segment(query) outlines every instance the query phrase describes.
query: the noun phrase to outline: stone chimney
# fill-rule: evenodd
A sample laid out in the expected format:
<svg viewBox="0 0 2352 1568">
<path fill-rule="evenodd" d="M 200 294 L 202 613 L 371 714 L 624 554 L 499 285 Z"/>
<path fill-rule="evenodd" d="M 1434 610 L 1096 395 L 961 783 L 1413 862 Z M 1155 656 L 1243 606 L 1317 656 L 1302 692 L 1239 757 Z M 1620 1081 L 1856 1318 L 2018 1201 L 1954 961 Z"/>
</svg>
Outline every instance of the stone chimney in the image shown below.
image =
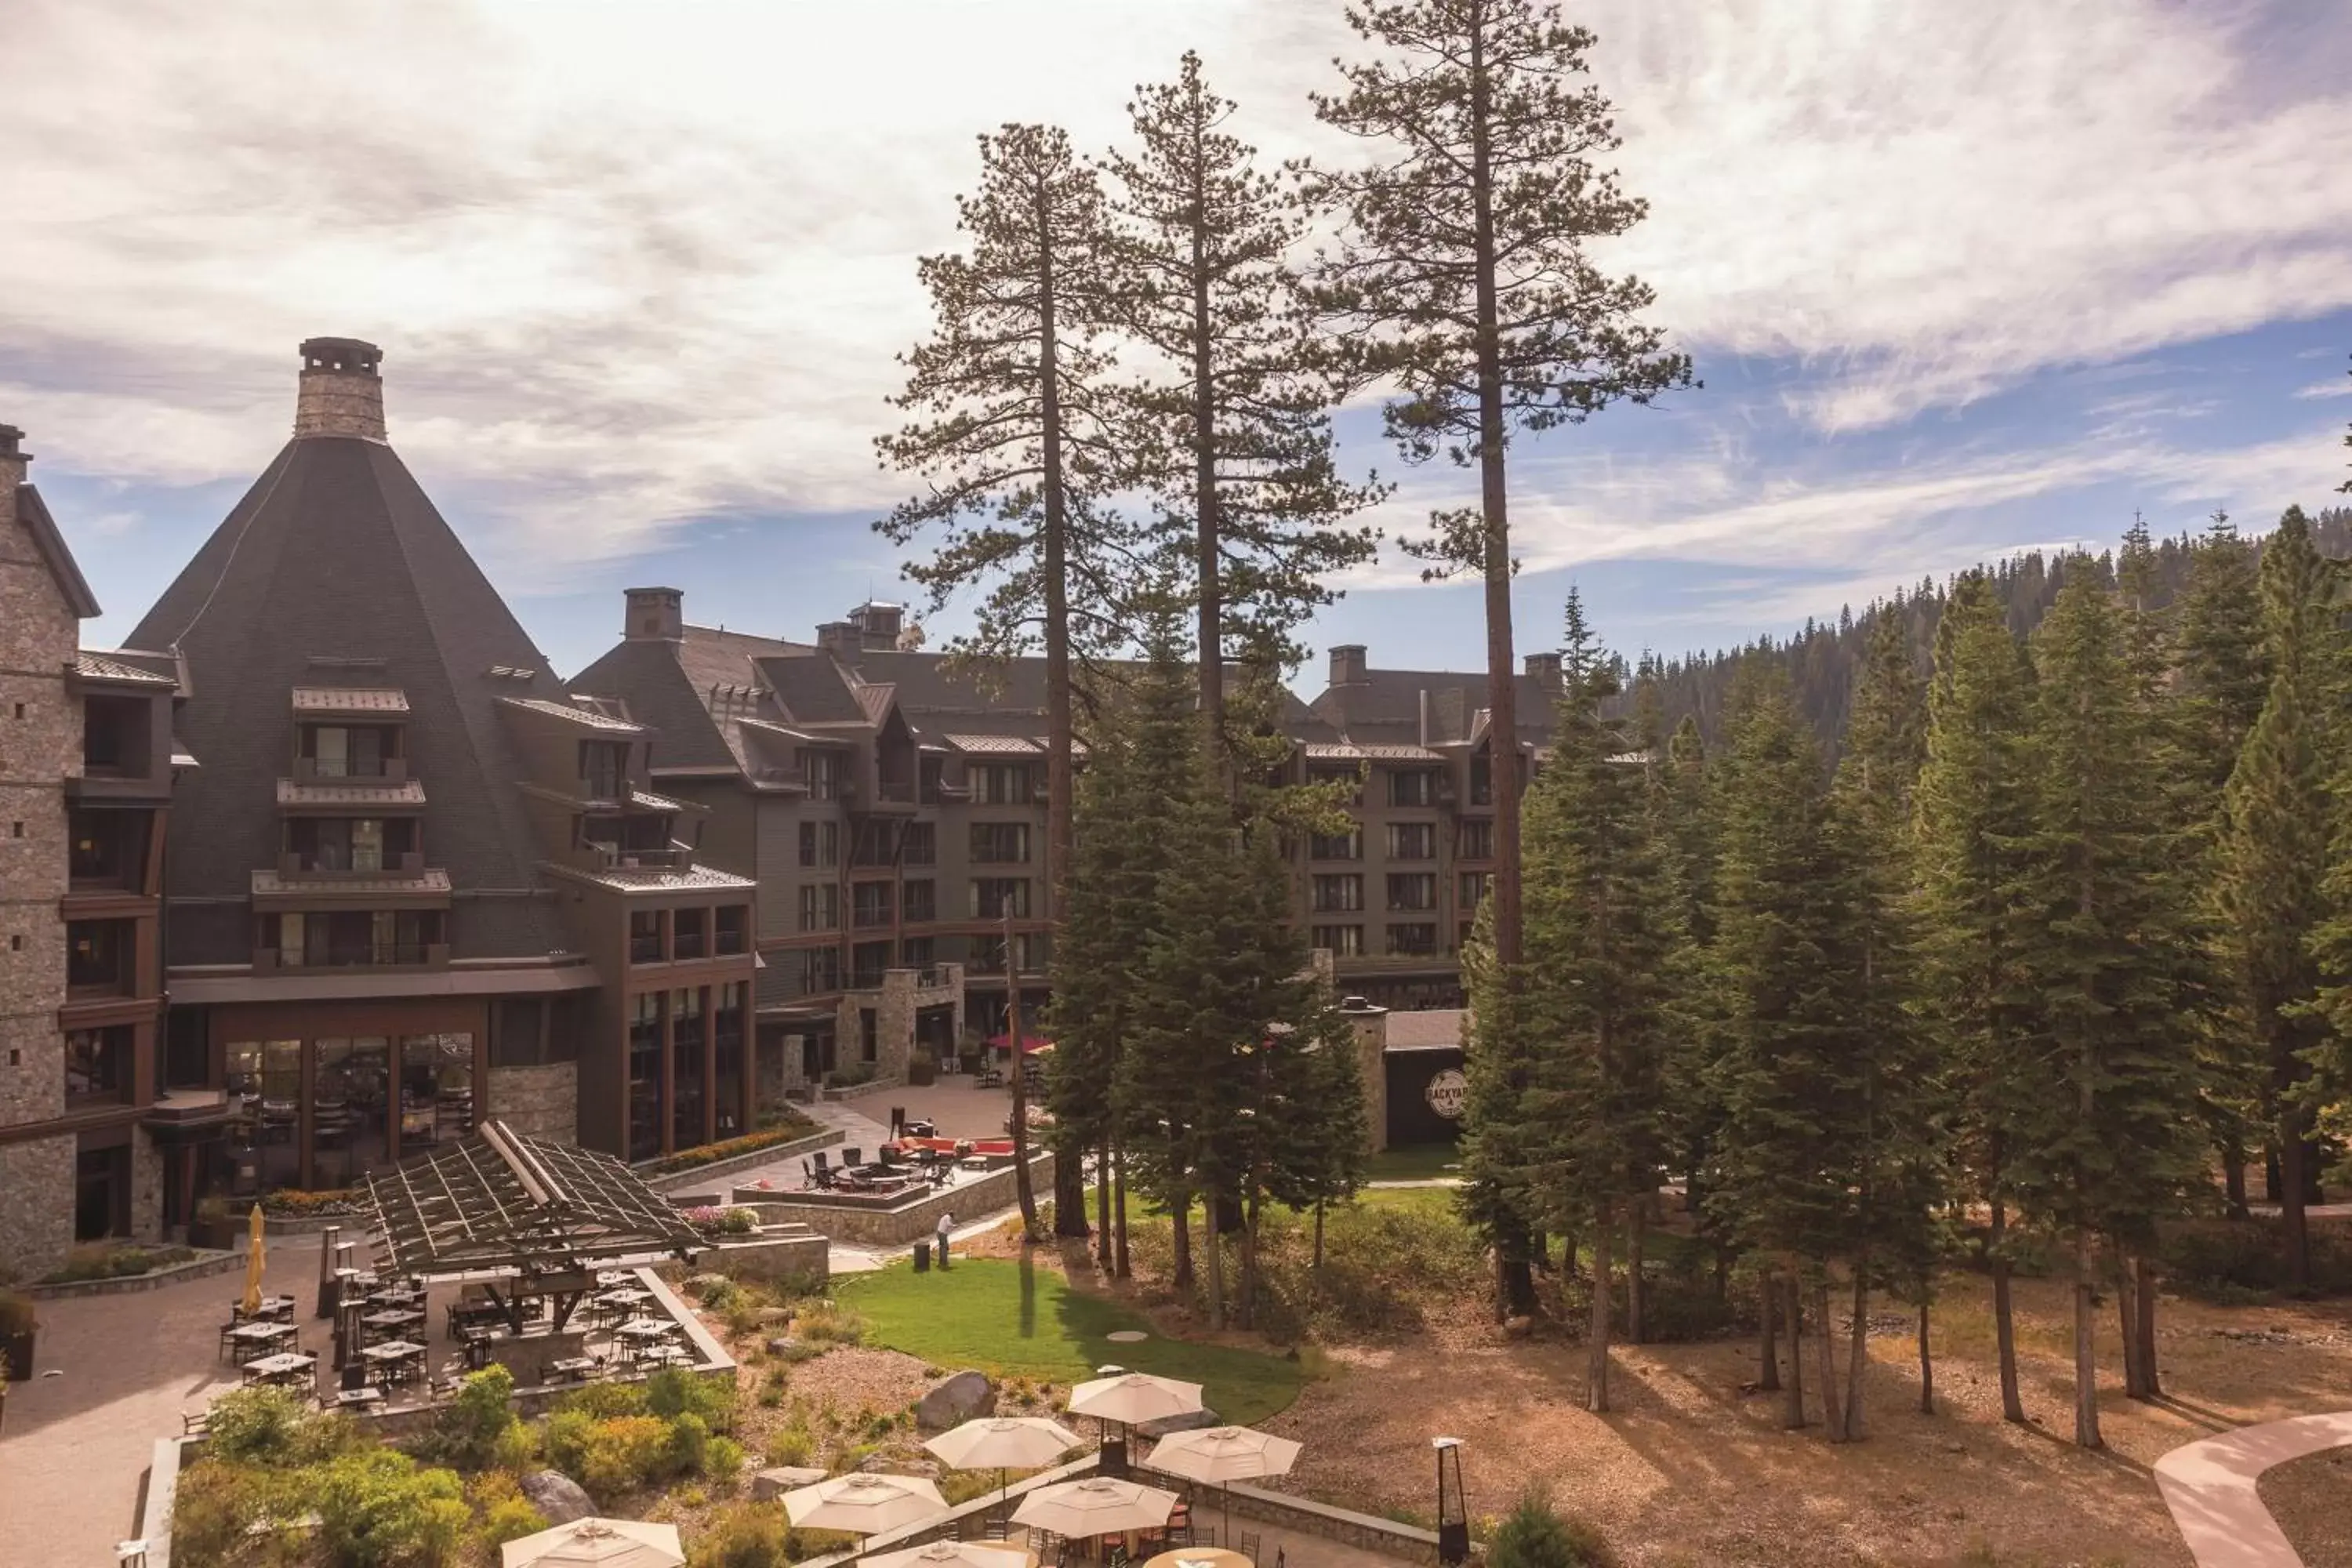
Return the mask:
<svg viewBox="0 0 2352 1568">
<path fill-rule="evenodd" d="M 26 481 L 26 471 L 33 456 L 21 448 L 25 432 L 13 426 L 0 424 L 0 536 L 13 531 L 17 518 L 16 490 Z"/>
<path fill-rule="evenodd" d="M 1329 684 L 1336 688 L 1368 685 L 1368 651 L 1365 645 L 1336 645 L 1329 649 Z"/>
<path fill-rule="evenodd" d="M 819 647 L 842 663 L 854 663 L 865 646 L 862 634 L 857 625 L 850 620 L 821 624 L 816 629 L 816 639 Z"/>
<path fill-rule="evenodd" d="M 375 345 L 353 339 L 313 338 L 299 345 L 304 365 L 300 374 L 294 434 L 297 438 L 314 437 L 356 437 L 382 442 L 387 439 L 378 366 L 383 353 Z"/>
<path fill-rule="evenodd" d="M 682 591 L 668 587 L 638 587 L 625 590 L 625 612 L 624 639 L 677 642 L 682 640 Z"/>
<path fill-rule="evenodd" d="M 1563 678 L 1562 654 L 1557 652 L 1531 652 L 1524 656 L 1524 673 L 1548 692 L 1556 692 L 1560 689 Z"/>
<path fill-rule="evenodd" d="M 849 623 L 858 630 L 860 648 L 873 650 L 892 650 L 898 647 L 903 626 L 904 606 L 870 600 L 849 611 Z"/>
</svg>

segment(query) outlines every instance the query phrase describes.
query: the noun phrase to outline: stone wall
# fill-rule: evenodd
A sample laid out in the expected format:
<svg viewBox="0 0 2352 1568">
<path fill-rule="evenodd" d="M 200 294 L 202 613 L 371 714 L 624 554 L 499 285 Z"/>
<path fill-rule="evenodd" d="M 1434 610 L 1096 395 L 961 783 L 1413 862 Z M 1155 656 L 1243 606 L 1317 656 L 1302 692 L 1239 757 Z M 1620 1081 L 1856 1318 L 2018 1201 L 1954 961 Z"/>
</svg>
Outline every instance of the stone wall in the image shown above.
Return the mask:
<svg viewBox="0 0 2352 1568">
<path fill-rule="evenodd" d="M 829 1282 L 829 1239 L 823 1235 L 799 1230 L 727 1242 L 700 1256 L 697 1266 L 737 1279 L 769 1283 L 789 1283 L 807 1290 L 820 1290 Z"/>
<path fill-rule="evenodd" d="M 945 1191 L 895 1202 L 802 1194 L 762 1199 L 759 1205 L 764 1217 L 804 1225 L 834 1240 L 869 1246 L 896 1246 L 931 1237 L 941 1212 L 953 1213 L 961 1225 L 1013 1205 L 1016 1197 L 1015 1174 L 1011 1165 L 980 1176 L 965 1176 Z M 1048 1152 L 1032 1157 L 1032 1181 L 1041 1198 L 1050 1195 L 1055 1161 Z"/>
<path fill-rule="evenodd" d="M 1215 1494 L 1220 1511 L 1229 1509 L 1234 1518 L 1260 1521 L 1297 1533 L 1317 1536 L 1399 1561 L 1435 1565 L 1438 1562 L 1438 1539 L 1434 1531 L 1256 1487 L 1237 1484 L 1220 1489 Z M 1135 1480 L 1182 1493 L 1193 1484 L 1137 1462 L 1131 1465 Z"/>
<path fill-rule="evenodd" d="M 0 1273 L 24 1280 L 37 1279 L 61 1266 L 73 1243 L 73 1203 L 76 1140 L 68 1134 L 0 1145 Z"/>
<path fill-rule="evenodd" d="M 492 1068 L 488 1076 L 488 1117 L 503 1120 L 523 1136 L 570 1145 L 576 1142 L 577 1077 L 575 1062 L 560 1062 L 530 1067 Z"/>
</svg>

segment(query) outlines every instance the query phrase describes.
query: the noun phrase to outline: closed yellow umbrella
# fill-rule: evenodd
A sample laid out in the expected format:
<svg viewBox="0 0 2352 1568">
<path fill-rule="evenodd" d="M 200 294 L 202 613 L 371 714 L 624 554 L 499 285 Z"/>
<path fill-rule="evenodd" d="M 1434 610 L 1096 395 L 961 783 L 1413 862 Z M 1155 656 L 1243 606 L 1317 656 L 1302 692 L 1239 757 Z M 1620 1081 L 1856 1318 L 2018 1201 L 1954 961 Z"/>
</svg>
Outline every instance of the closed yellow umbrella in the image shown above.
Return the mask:
<svg viewBox="0 0 2352 1568">
<path fill-rule="evenodd" d="M 264 1235 L 265 1220 L 261 1205 L 257 1202 L 250 1211 L 248 1233 L 248 1251 L 242 1309 L 249 1316 L 258 1312 L 262 1299 L 262 1286 L 266 1259 Z"/>
</svg>

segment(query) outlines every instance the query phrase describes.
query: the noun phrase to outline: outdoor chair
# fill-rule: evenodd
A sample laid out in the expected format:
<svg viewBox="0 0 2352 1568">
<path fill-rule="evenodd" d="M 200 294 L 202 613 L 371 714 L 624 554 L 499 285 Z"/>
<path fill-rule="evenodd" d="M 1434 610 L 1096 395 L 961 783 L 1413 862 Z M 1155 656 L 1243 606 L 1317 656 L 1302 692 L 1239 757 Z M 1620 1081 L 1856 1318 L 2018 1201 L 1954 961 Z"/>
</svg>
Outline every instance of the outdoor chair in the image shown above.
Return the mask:
<svg viewBox="0 0 2352 1568">
<path fill-rule="evenodd" d="M 824 1191 L 835 1190 L 837 1174 L 831 1169 L 821 1164 L 814 1171 L 814 1179 L 816 1189 Z"/>
<path fill-rule="evenodd" d="M 1108 1568 L 1128 1568 L 1129 1559 L 1128 1551 L 1123 1542 L 1112 1543 L 1107 1552 L 1105 1561 Z"/>
<path fill-rule="evenodd" d="M 1010 1522 L 1003 1514 L 991 1513 L 983 1516 L 982 1528 L 982 1539 L 991 1542 L 1003 1542 L 1009 1539 Z"/>
<path fill-rule="evenodd" d="M 1242 1555 L 1250 1559 L 1254 1563 L 1257 1561 L 1261 1547 L 1260 1536 L 1256 1532 L 1242 1531 L 1238 1533 L 1238 1550 Z"/>
<path fill-rule="evenodd" d="M 862 1149 L 855 1147 L 844 1149 L 843 1163 L 845 1167 L 856 1167 L 864 1164 Z"/>
</svg>

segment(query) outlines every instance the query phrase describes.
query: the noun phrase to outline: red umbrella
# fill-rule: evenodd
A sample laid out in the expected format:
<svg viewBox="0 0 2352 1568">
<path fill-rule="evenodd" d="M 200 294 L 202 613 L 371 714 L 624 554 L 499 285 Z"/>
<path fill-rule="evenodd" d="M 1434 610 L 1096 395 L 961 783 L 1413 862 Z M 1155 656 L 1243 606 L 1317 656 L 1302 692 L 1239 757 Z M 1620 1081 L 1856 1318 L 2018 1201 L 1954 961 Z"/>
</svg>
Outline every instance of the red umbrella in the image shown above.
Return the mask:
<svg viewBox="0 0 2352 1568">
<path fill-rule="evenodd" d="M 1026 1055 L 1052 1051 L 1055 1042 L 1039 1037 L 1024 1034 L 1022 1038 L 1022 1053 Z M 1001 1032 L 988 1039 L 986 1043 L 992 1049 L 1002 1051 L 1009 1049 L 1011 1043 L 1009 1033 Z"/>
</svg>

